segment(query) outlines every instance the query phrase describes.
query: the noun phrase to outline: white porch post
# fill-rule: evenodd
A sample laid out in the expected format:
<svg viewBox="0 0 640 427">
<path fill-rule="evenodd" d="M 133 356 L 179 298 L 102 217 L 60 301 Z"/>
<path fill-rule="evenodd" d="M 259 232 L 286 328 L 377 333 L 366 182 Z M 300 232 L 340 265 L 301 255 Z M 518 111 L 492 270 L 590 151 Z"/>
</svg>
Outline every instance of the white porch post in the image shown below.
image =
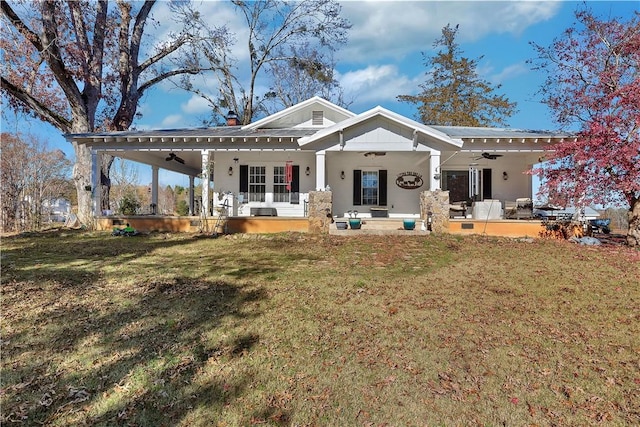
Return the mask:
<svg viewBox="0 0 640 427">
<path fill-rule="evenodd" d="M 101 167 L 101 153 L 96 150 L 91 151 L 92 170 L 91 189 L 88 191 L 92 191 L 92 211 L 94 217 L 103 215 L 103 212 L 101 210 Z"/>
<path fill-rule="evenodd" d="M 152 172 L 151 195 L 151 203 L 156 207 L 150 212 L 154 215 L 158 213 L 157 208 L 158 210 L 158 189 L 159 181 L 158 177 L 159 171 L 159 166 L 152 166 Z"/>
<path fill-rule="evenodd" d="M 432 191 L 441 189 L 442 175 L 440 159 L 440 151 L 432 151 L 430 157 L 429 176 L 429 180 L 430 184 L 429 189 Z"/>
<path fill-rule="evenodd" d="M 201 150 L 202 158 L 202 175 L 203 179 L 202 186 L 202 198 L 201 215 L 206 219 L 209 215 L 209 184 L 210 180 L 209 169 L 209 150 Z"/>
<path fill-rule="evenodd" d="M 192 216 L 194 215 L 194 206 L 195 202 L 194 200 L 195 194 L 194 196 L 194 191 L 195 183 L 194 185 L 195 177 L 193 176 L 189 176 L 189 215 Z"/>
<path fill-rule="evenodd" d="M 325 157 L 326 153 L 324 150 L 316 153 L 316 178 L 315 176 L 316 184 L 316 190 L 324 190 L 326 186 L 325 179 L 326 174 L 325 171 L 326 166 L 325 165 Z"/>
</svg>

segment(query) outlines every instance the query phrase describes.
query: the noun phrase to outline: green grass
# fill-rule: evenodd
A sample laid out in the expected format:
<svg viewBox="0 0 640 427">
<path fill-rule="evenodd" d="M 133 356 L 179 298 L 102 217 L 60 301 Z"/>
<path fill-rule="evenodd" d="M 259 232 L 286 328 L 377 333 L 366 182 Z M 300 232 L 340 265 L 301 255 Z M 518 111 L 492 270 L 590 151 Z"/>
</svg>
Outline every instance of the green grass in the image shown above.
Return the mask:
<svg viewBox="0 0 640 427">
<path fill-rule="evenodd" d="M 112 236 L 85 232 L 57 232 L 2 238 L 2 383 L 0 391 L 3 425 L 196 426 L 299 425 L 355 426 L 498 425 L 639 425 L 640 419 L 640 252 L 621 246 L 586 247 L 564 242 L 540 240 L 529 242 L 481 237 L 431 236 L 425 237 L 371 236 L 349 237 L 290 234 L 231 236 L 213 239 L 189 235 Z"/>
</svg>

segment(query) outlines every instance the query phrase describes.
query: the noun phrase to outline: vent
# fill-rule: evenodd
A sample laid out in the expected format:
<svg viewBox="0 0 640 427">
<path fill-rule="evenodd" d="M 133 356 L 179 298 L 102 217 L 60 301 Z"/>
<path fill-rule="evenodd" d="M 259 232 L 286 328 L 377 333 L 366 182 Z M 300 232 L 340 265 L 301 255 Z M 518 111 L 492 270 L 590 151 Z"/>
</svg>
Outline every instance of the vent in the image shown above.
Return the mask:
<svg viewBox="0 0 640 427">
<path fill-rule="evenodd" d="M 312 111 L 312 125 L 315 126 L 319 126 L 323 125 L 324 121 L 323 111 Z"/>
</svg>

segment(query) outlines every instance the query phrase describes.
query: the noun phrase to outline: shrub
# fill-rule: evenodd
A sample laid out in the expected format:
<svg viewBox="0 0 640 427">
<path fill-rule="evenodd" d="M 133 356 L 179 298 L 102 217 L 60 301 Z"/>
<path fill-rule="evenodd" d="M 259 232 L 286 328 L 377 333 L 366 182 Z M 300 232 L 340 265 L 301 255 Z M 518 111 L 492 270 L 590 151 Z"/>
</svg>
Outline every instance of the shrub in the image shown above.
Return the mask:
<svg viewBox="0 0 640 427">
<path fill-rule="evenodd" d="M 138 210 L 141 206 L 135 194 L 129 192 L 124 195 L 121 200 L 119 206 L 118 212 L 123 215 L 136 215 Z"/>
<path fill-rule="evenodd" d="M 184 216 L 188 215 L 189 211 L 188 203 L 184 200 L 179 200 L 177 204 L 176 209 L 176 214 L 180 216 Z"/>
</svg>

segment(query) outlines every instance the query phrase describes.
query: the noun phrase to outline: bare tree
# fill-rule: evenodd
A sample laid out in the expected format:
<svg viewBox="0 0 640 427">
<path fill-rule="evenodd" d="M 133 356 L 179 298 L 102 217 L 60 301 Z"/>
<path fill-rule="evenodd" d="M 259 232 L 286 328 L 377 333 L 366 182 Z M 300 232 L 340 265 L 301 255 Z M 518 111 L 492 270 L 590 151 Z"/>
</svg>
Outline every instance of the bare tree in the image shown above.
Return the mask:
<svg viewBox="0 0 640 427">
<path fill-rule="evenodd" d="M 235 59 L 231 54 L 236 48 L 229 45 L 225 49 L 216 44 L 208 46 L 200 52 L 216 71 L 219 93 L 212 95 L 196 87 L 189 82 L 181 81 L 178 85 L 203 97 L 210 105 L 217 121 L 231 110 L 237 114 L 242 124 L 249 124 L 256 114 L 269 112 L 265 103 L 274 98 L 274 90 L 267 93 L 256 93 L 257 78 L 277 64 L 291 64 L 291 61 L 299 61 L 299 64 L 321 64 L 323 75 L 328 76 L 329 62 L 322 62 L 325 58 L 318 52 L 335 50 L 347 41 L 347 32 L 351 25 L 346 19 L 340 17 L 341 6 L 334 0 L 305 0 L 295 1 L 267 0 L 249 1 L 233 0 L 234 5 L 242 15 L 247 26 L 248 36 L 246 48 L 249 59 L 248 74 L 244 83 Z M 295 55 L 305 52 L 311 57 L 299 57 Z"/>
<path fill-rule="evenodd" d="M 347 102 L 344 98 L 344 92 L 338 81 L 334 77 L 335 62 L 329 53 L 323 52 L 306 45 L 299 48 L 294 46 L 290 47 L 289 60 L 285 61 L 276 61 L 270 64 L 269 71 L 271 78 L 271 89 L 265 96 L 272 107 L 266 107 L 272 113 L 299 103 L 314 96 L 319 96 L 345 108 L 352 102 Z M 286 57 L 282 53 L 280 57 Z"/>
<path fill-rule="evenodd" d="M 175 22 L 179 29 L 153 45 L 144 36 L 152 19 L 151 12 L 157 2 L 151 0 L 140 3 L 117 0 L 115 8 L 109 6 L 108 0 L 98 0 L 94 2 L 69 0 L 65 1 L 44 0 L 37 2 L 1 2 L 2 18 L 0 46 L 4 53 L 1 82 L 3 94 L 8 97 L 10 107 L 25 112 L 48 122 L 64 133 L 79 133 L 92 132 L 98 129 L 125 130 L 130 126 L 135 116 L 140 99 L 150 88 L 171 77 L 197 74 L 207 69 L 198 62 L 199 43 L 204 42 L 202 28 L 191 24 L 201 19 L 188 1 L 169 2 Z M 84 190 L 91 187 L 91 156 L 87 147 L 74 143 L 76 162 L 73 172 L 78 198 L 78 216 L 85 225 L 91 224 L 91 192 Z M 102 169 L 103 192 L 109 192 L 109 174 L 112 158 L 106 155 Z M 206 37 L 224 37 L 225 30 L 207 28 Z M 217 41 L 209 39 L 206 44 L 213 47 Z M 108 209 L 108 198 L 101 208 Z"/>
<path fill-rule="evenodd" d="M 61 196 L 65 192 L 71 164 L 61 150 L 49 150 L 45 143 L 32 137 L 23 138 L 10 134 L 3 133 L 0 137 L 2 152 L 0 174 L 0 180 L 3 195 L 1 199 L 2 213 L 2 230 L 7 231 L 37 230 L 42 226 L 43 208 L 46 202 Z"/>
</svg>

